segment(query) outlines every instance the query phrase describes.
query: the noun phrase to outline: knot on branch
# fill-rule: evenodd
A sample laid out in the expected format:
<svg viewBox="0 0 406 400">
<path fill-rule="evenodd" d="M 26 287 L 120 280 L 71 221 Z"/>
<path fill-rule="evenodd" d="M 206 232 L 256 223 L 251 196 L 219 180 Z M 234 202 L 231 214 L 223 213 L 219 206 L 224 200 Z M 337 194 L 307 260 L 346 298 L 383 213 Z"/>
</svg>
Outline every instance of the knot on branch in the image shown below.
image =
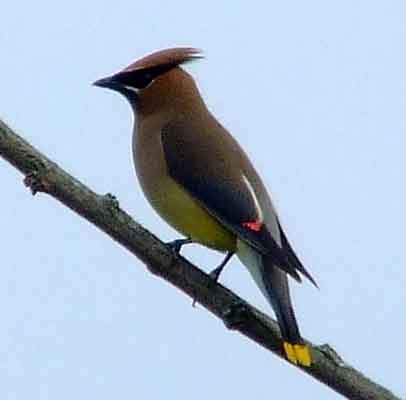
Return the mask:
<svg viewBox="0 0 406 400">
<path fill-rule="evenodd" d="M 32 195 L 34 195 L 39 192 L 50 192 L 51 185 L 50 184 L 46 179 L 46 172 L 45 168 L 40 170 L 35 170 L 30 172 L 25 176 L 24 181 L 25 186 L 27 186 L 31 191 Z"/>
<path fill-rule="evenodd" d="M 346 363 L 343 360 L 335 350 L 328 344 L 324 344 L 316 347 L 329 359 L 337 366 L 342 368 L 347 367 Z"/>
<path fill-rule="evenodd" d="M 101 197 L 102 202 L 106 207 L 110 213 L 112 215 L 113 215 L 118 211 L 120 211 L 120 205 L 118 199 L 113 194 L 109 193 L 108 193 Z"/>
<path fill-rule="evenodd" d="M 223 312 L 222 317 L 224 323 L 227 328 L 231 330 L 238 330 L 243 329 L 247 325 L 249 318 L 250 314 L 250 310 L 248 309 L 247 305 L 240 301 L 235 301 Z"/>
</svg>

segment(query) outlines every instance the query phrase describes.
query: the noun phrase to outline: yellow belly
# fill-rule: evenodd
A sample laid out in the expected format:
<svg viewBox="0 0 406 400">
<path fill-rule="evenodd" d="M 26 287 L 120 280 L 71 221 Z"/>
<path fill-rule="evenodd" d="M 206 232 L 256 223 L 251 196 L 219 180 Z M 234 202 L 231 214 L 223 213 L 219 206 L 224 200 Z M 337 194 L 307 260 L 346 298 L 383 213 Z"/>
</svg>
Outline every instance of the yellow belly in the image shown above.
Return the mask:
<svg viewBox="0 0 406 400">
<path fill-rule="evenodd" d="M 224 227 L 202 207 L 183 189 L 174 181 L 169 176 L 160 182 L 158 190 L 155 190 L 153 196 L 147 196 L 151 204 L 161 217 L 177 230 L 193 240 L 211 248 L 221 251 L 234 251 L 236 247 L 236 236 Z"/>
<path fill-rule="evenodd" d="M 166 162 L 162 147 L 161 136 L 161 130 L 165 121 L 161 119 L 159 114 L 140 119 L 134 129 L 133 144 L 133 151 L 135 167 L 139 181 L 148 200 L 159 215 L 173 227 L 187 237 L 208 247 L 221 251 L 234 251 L 236 247 L 236 236 L 224 227 L 191 197 L 168 173 Z"/>
</svg>

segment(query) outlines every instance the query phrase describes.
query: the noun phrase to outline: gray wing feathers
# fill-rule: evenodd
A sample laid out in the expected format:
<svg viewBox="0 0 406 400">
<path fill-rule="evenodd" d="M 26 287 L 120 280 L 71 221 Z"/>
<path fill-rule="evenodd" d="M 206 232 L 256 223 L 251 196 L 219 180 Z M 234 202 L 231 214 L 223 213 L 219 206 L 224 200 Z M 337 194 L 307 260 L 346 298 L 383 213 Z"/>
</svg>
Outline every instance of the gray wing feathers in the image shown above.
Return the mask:
<svg viewBox="0 0 406 400">
<path fill-rule="evenodd" d="M 300 272 L 315 284 L 314 280 L 302 265 L 293 251 L 280 227 L 276 213 L 266 189 L 248 158 L 235 140 L 217 122 L 202 132 L 201 125 L 195 126 L 190 120 L 182 124 L 173 122 L 163 127 L 161 133 L 162 144 L 169 175 L 192 195 L 206 210 L 216 218 L 227 228 L 263 255 L 272 259 L 273 263 L 297 280 L 301 282 Z M 254 230 L 246 228 L 244 224 L 258 221 L 262 223 L 259 229 Z"/>
</svg>

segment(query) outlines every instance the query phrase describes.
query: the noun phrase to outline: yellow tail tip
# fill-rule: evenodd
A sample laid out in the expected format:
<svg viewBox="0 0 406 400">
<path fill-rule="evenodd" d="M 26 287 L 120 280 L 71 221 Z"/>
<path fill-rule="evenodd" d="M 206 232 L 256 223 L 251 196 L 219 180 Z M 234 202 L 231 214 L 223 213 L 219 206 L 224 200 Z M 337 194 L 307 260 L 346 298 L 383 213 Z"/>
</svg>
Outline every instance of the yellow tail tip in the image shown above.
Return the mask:
<svg viewBox="0 0 406 400">
<path fill-rule="evenodd" d="M 289 361 L 295 364 L 297 364 L 297 360 L 294 348 L 292 344 L 288 342 L 283 342 L 283 345 L 286 356 Z"/>
<path fill-rule="evenodd" d="M 287 359 L 294 364 L 298 364 L 307 367 L 311 366 L 312 360 L 309 348 L 307 345 L 297 344 L 292 344 L 288 342 L 283 342 L 283 346 Z"/>
</svg>

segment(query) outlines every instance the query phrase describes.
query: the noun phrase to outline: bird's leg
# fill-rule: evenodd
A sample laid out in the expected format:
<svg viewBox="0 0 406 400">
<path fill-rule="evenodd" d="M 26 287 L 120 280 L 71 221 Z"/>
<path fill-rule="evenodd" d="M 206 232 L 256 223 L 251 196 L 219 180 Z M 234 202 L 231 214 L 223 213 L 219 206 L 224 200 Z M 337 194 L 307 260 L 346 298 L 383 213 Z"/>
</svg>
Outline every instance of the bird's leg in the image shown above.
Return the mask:
<svg viewBox="0 0 406 400">
<path fill-rule="evenodd" d="M 193 243 L 193 240 L 190 238 L 186 238 L 184 239 L 179 239 L 166 243 L 176 254 L 179 254 L 182 247 L 184 245 L 188 244 Z"/>
<path fill-rule="evenodd" d="M 226 256 L 219 266 L 210 272 L 210 277 L 216 282 L 217 282 L 224 268 L 228 262 L 234 254 L 235 253 L 231 251 L 229 252 L 228 252 Z"/>
<path fill-rule="evenodd" d="M 216 283 L 221 273 L 225 266 L 233 255 L 234 255 L 234 252 L 228 252 L 226 256 L 219 266 L 209 273 L 209 275 L 214 281 Z M 193 299 L 192 306 L 195 307 L 196 301 L 196 299 Z"/>
</svg>

